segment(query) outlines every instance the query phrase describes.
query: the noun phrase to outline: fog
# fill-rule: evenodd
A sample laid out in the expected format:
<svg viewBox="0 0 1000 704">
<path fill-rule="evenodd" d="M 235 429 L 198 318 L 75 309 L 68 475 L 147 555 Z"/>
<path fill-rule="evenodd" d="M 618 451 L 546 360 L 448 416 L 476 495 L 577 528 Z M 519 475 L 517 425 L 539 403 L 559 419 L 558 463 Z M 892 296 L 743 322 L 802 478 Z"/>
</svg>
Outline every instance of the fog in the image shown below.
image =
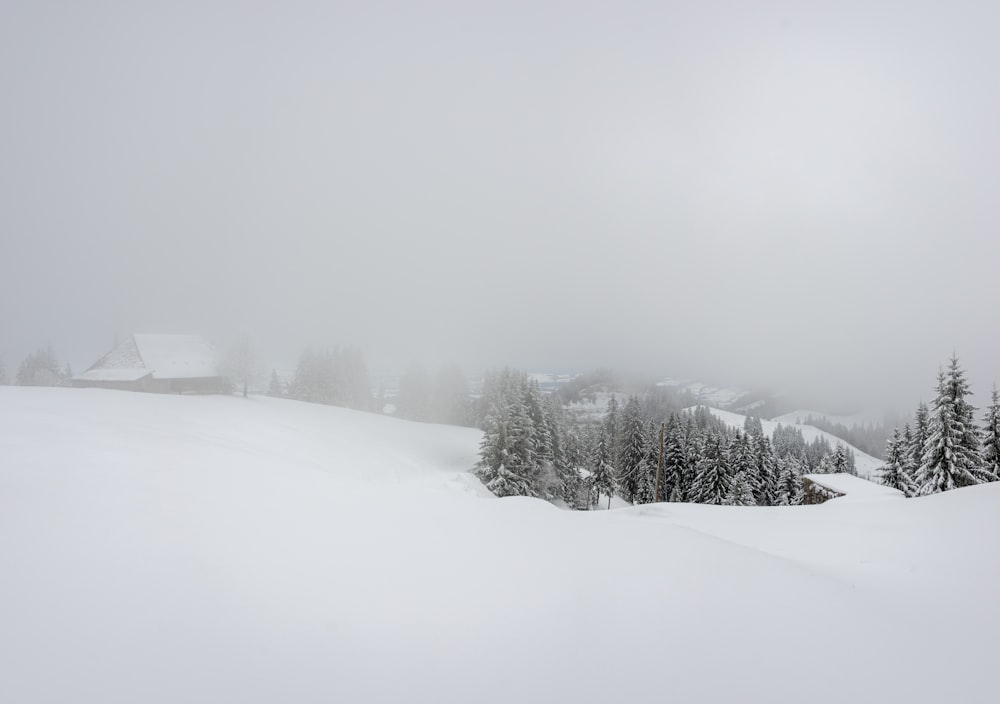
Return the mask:
<svg viewBox="0 0 1000 704">
<path fill-rule="evenodd" d="M 710 3 L 200 3 L 5 3 L 0 13 L 0 349 L 9 373 L 25 353 L 47 343 L 79 370 L 101 355 L 117 336 L 137 331 L 201 333 L 221 346 L 248 332 L 272 365 L 292 365 L 304 345 L 354 344 L 376 370 L 457 361 L 469 372 L 503 363 L 545 370 L 607 366 L 870 401 L 929 398 L 938 366 L 956 351 L 971 376 L 979 405 L 999 372 L 997 309 L 1000 58 L 996 3 L 732 3 Z"/>
</svg>

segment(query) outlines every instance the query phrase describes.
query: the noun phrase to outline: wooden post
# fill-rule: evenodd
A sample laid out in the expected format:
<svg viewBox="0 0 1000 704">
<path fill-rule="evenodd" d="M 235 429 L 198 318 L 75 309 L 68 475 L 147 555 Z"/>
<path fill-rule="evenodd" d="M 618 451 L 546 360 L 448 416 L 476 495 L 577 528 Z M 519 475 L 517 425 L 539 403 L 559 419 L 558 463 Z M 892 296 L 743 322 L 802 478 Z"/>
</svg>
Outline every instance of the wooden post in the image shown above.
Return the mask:
<svg viewBox="0 0 1000 704">
<path fill-rule="evenodd" d="M 654 496 L 654 502 L 660 502 L 660 496 L 661 476 L 664 446 L 664 423 L 661 422 L 661 425 L 659 438 L 660 442 L 658 463 Z"/>
</svg>

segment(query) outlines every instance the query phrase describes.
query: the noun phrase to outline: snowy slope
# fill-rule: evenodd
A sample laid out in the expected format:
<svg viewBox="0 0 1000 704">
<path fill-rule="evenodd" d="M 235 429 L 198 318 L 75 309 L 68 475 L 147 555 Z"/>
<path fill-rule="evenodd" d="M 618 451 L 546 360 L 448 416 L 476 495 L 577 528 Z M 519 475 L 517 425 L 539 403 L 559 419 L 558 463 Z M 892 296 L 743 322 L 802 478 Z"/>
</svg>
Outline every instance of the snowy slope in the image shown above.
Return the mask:
<svg viewBox="0 0 1000 704">
<path fill-rule="evenodd" d="M 994 676 L 1000 588 L 1000 486 L 978 487 L 924 499 L 773 508 L 660 505 L 589 513 L 564 511 L 532 499 L 492 499 L 464 472 L 474 460 L 479 433 L 270 399 L 150 396 L 106 391 L 0 387 L 0 699 L 5 702 L 578 702 L 634 701 L 741 702 L 1000 701 L 1000 684 Z M 937 671 L 924 667 L 929 652 L 948 650 Z"/>
<path fill-rule="evenodd" d="M 860 476 L 871 478 L 877 476 L 877 470 L 882 466 L 884 462 L 861 451 L 840 438 L 812 426 L 783 420 L 780 424 L 787 426 L 793 426 L 800 430 L 806 442 L 810 442 L 819 437 L 826 438 L 832 447 L 843 445 L 855 454 L 856 468 Z M 746 416 L 736 413 L 709 407 L 710 412 L 730 427 L 743 429 Z M 764 433 L 769 436 L 773 434 L 779 424 L 778 420 L 762 420 L 761 422 Z M 685 410 L 693 411 L 694 407 Z"/>
<path fill-rule="evenodd" d="M 848 428 L 870 424 L 878 424 L 883 420 L 885 413 L 876 410 L 872 410 L 849 415 L 837 415 L 802 409 L 773 418 L 774 421 L 784 424 L 800 424 L 805 422 L 810 416 L 816 419 L 823 419 L 833 424 L 843 425 Z"/>
</svg>

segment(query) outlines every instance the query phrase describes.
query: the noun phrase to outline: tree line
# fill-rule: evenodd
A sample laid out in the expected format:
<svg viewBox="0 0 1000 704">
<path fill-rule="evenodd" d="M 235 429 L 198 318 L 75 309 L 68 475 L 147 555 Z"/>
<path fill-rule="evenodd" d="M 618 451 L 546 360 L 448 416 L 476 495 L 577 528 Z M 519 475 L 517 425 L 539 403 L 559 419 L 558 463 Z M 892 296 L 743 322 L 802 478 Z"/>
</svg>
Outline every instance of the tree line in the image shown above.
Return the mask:
<svg viewBox="0 0 1000 704">
<path fill-rule="evenodd" d="M 37 348 L 37 350 L 29 354 L 19 365 L 12 380 L 8 375 L 3 360 L 0 358 L 0 385 L 6 385 L 12 383 L 21 386 L 69 386 L 73 375 L 73 370 L 69 364 L 61 365 L 52 347 Z"/>
<path fill-rule="evenodd" d="M 566 414 L 557 394 L 543 394 L 526 373 L 507 369 L 487 375 L 480 403 L 483 436 L 476 473 L 492 492 L 499 496 L 521 495 L 561 501 L 576 509 L 595 507 L 617 495 L 633 504 L 666 501 L 734 505 L 789 505 L 801 502 L 801 476 L 806 473 L 841 472 L 856 473 L 853 453 L 843 445 L 832 446 L 823 437 L 807 443 L 798 428 L 778 426 L 772 438 L 764 433 L 759 418 L 748 418 L 743 429 L 732 429 L 702 406 L 692 412 L 674 411 L 662 416 L 663 398 L 630 396 L 623 405 L 612 395 L 600 423 L 582 424 Z"/>
<path fill-rule="evenodd" d="M 849 426 L 831 421 L 825 417 L 808 414 L 804 421 L 798 418 L 797 421 L 815 427 L 839 438 L 861 451 L 879 459 L 885 459 L 884 451 L 886 441 L 891 433 L 892 425 L 887 421 Z"/>
<path fill-rule="evenodd" d="M 301 354 L 293 376 L 288 380 L 282 380 L 276 370 L 272 371 L 267 393 L 272 396 L 380 413 L 387 412 L 404 419 L 473 427 L 477 422 L 476 406 L 465 377 L 457 365 L 444 366 L 433 378 L 418 365 L 411 365 L 401 377 L 396 395 L 390 397 L 383 387 L 373 393 L 367 369 L 360 350 L 352 347 L 336 347 L 322 350 L 305 349 Z"/>
<path fill-rule="evenodd" d="M 283 381 L 273 369 L 268 389 L 268 395 L 327 405 L 334 405 L 365 411 L 375 410 L 375 399 L 371 392 L 367 370 L 360 350 L 350 347 L 335 347 L 321 350 L 305 349 L 300 355 L 294 375 L 289 382 Z"/>
</svg>

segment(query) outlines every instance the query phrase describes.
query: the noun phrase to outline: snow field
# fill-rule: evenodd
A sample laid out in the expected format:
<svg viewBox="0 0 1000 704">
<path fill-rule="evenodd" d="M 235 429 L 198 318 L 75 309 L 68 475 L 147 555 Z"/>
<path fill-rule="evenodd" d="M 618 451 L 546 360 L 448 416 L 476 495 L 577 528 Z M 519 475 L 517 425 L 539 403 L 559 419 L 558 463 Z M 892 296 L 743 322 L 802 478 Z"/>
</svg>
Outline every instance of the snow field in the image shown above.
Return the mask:
<svg viewBox="0 0 1000 704">
<path fill-rule="evenodd" d="M 333 408 L 269 399 L 157 396 L 106 391 L 0 388 L 0 702 L 450 702 L 671 701 L 684 702 L 999 701 L 1000 687 L 992 673 L 1000 615 L 996 594 L 1000 581 L 1000 486 L 989 485 L 921 499 L 783 508 L 742 508 L 663 504 L 607 511 L 569 512 L 530 498 L 493 499 L 467 472 L 476 459 L 479 431 L 412 423 Z"/>
</svg>

